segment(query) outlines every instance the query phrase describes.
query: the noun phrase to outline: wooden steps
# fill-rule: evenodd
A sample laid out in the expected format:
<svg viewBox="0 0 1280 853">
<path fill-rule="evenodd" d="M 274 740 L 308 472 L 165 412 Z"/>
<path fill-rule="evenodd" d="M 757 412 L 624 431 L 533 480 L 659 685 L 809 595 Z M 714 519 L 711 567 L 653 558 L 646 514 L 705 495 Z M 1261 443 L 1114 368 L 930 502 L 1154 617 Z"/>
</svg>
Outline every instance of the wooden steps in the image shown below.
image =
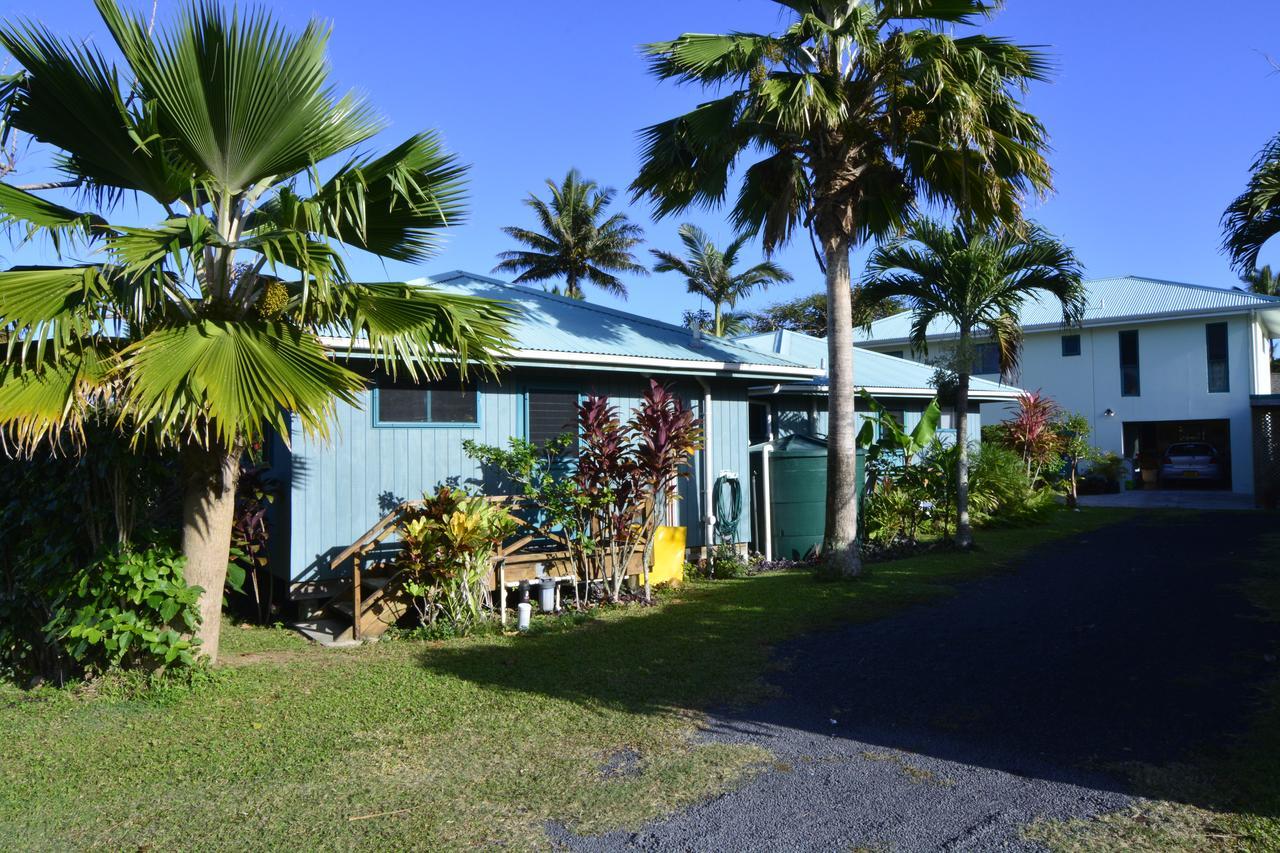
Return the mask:
<svg viewBox="0 0 1280 853">
<path fill-rule="evenodd" d="M 333 597 L 322 606 L 320 618 L 295 623 L 293 627 L 311 640 L 325 646 L 334 647 L 351 646 L 378 639 L 408 611 L 409 604 L 397 581 L 398 575 L 376 574 L 360 577 L 358 597 L 354 585 Z M 355 618 L 358 605 L 359 619 Z"/>
</svg>

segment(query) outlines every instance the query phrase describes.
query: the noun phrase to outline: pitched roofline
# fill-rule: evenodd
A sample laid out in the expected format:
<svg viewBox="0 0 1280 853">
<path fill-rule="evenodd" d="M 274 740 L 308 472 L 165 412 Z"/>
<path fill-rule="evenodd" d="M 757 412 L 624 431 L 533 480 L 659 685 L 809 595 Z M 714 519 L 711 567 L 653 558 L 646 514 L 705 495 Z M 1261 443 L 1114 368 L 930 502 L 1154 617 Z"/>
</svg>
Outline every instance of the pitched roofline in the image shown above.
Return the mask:
<svg viewBox="0 0 1280 853">
<path fill-rule="evenodd" d="M 628 368 L 701 375 L 711 375 L 727 373 L 750 377 L 818 378 L 826 372 L 820 369 L 788 364 L 780 365 L 745 362 L 686 359 L 640 356 L 629 356 L 516 348 L 507 351 L 499 358 L 502 362 L 514 366 L 566 365 L 580 369 L 599 368 L 624 369 Z M 362 339 L 353 340 L 343 337 L 323 336 L 319 339 L 325 347 L 334 351 L 345 351 L 362 356 L 370 353 L 368 342 Z"/>
<path fill-rule="evenodd" d="M 618 309 L 551 293 L 542 289 L 514 283 L 460 269 L 456 269 L 441 274 L 423 277 L 414 281 L 428 286 L 434 283 L 443 283 L 459 279 L 478 281 L 573 307 L 587 310 L 622 320 L 633 325 L 646 325 L 669 332 L 689 334 L 690 330 L 685 326 L 669 323 Z M 738 343 L 731 338 L 709 336 L 709 340 L 716 346 L 721 346 L 747 354 L 766 354 Z M 707 364 L 723 363 L 775 367 L 784 366 L 749 361 L 729 362 L 706 362 L 690 359 L 690 363 Z M 774 354 L 775 359 L 787 365 L 794 365 L 802 370 L 809 369 Z M 581 355 L 577 353 L 566 353 L 566 355 Z"/>
<path fill-rule="evenodd" d="M 1191 317 L 1214 317 L 1261 311 L 1280 313 L 1280 297 L 1273 297 L 1238 289 L 1232 289 L 1154 278 L 1146 276 L 1127 275 L 1123 276 L 1100 277 L 1089 279 L 1085 283 L 1128 279 L 1162 285 L 1243 296 L 1256 301 L 1249 304 L 1230 306 L 1220 306 L 1209 309 L 1190 308 L 1177 311 L 1149 312 L 1093 319 L 1086 317 L 1077 325 L 1067 326 L 1060 323 L 1044 323 L 1023 325 L 1024 332 L 1034 333 L 1089 328 L 1154 322 Z M 910 335 L 890 338 L 871 338 L 855 341 L 855 345 L 894 345 L 911 343 Z M 951 331 L 927 335 L 929 340 L 948 341 L 958 338 L 958 333 Z M 912 312 L 908 309 L 877 320 L 871 326 L 870 335 L 876 325 Z"/>
</svg>

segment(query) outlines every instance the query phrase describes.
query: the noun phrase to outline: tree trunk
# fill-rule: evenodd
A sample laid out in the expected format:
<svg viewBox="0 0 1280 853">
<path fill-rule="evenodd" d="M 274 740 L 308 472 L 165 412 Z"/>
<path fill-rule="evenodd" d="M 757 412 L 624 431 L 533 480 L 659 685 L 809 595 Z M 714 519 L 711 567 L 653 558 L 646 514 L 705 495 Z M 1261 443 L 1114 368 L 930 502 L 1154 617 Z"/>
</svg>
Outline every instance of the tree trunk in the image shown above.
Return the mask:
<svg viewBox="0 0 1280 853">
<path fill-rule="evenodd" d="M 236 450 L 212 448 L 208 450 L 192 446 L 183 453 L 187 479 L 184 495 L 182 525 L 182 550 L 186 558 L 185 579 L 189 585 L 200 586 L 203 590 L 199 602 L 201 625 L 196 635 L 201 642 L 200 652 L 208 657 L 210 663 L 217 663 L 222 603 L 234 517 L 236 489 L 240 473 L 240 453 Z"/>
<path fill-rule="evenodd" d="M 957 510 L 956 545 L 964 550 L 973 546 L 973 538 L 968 508 L 969 488 L 968 431 L 967 412 L 969 401 L 970 374 L 966 368 L 958 373 L 955 407 L 957 452 L 957 491 L 956 500 Z M 962 335 L 960 346 L 962 359 L 967 357 L 967 338 Z"/>
<path fill-rule="evenodd" d="M 718 302 L 714 302 L 714 335 L 718 337 L 722 336 L 722 315 L 721 304 Z"/>
<path fill-rule="evenodd" d="M 826 267 L 829 407 L 826 510 L 823 556 L 830 569 L 845 577 L 858 576 L 862 570 L 857 539 L 857 508 L 855 391 L 853 371 L 853 328 L 849 258 L 850 239 L 841 229 L 834 228 L 831 233 L 822 235 L 822 245 Z"/>
</svg>

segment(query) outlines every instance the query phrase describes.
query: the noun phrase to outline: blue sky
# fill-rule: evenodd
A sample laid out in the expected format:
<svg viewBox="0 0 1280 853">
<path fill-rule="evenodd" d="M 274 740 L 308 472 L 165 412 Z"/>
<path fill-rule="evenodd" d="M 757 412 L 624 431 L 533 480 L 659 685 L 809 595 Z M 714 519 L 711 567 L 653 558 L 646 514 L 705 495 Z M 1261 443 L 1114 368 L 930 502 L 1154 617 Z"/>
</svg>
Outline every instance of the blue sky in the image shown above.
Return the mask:
<svg viewBox="0 0 1280 853">
<path fill-rule="evenodd" d="M 643 205 L 631 206 L 624 191 L 638 167 L 637 129 L 691 107 L 701 98 L 698 90 L 653 81 L 636 46 L 685 32 L 776 29 L 785 19 L 769 0 L 661 0 L 644 5 L 585 2 L 440 3 L 373 0 L 355 4 L 333 0 L 274 0 L 272 10 L 291 26 L 319 16 L 334 25 L 331 53 L 337 83 L 362 90 L 392 123 L 379 142 L 385 147 L 422 128 L 436 128 L 471 168 L 471 218 L 450 233 L 444 253 L 421 268 L 353 257 L 353 270 L 367 279 L 400 279 L 457 268 L 487 273 L 509 241 L 498 229 L 505 224 L 531 224 L 521 199 L 571 167 L 619 191 L 619 204 L 646 228 L 649 246 L 676 248 L 677 219 L 654 223 Z M 1136 274 L 1224 286 L 1237 282 L 1219 248 L 1221 212 L 1243 187 L 1253 155 L 1280 127 L 1280 76 L 1266 56 L 1280 57 L 1280 5 L 1273 0 L 1197 2 L 1011 0 L 985 30 L 1047 48 L 1058 68 L 1053 82 L 1035 87 L 1026 101 L 1051 130 L 1057 192 L 1029 213 L 1075 248 L 1093 277 Z M 68 37 L 106 39 L 89 0 L 8 0 L 1 14 L 37 17 Z M 678 322 L 682 309 L 700 307 L 675 275 L 630 279 L 629 310 Z M 797 281 L 752 298 L 747 308 L 819 290 L 822 282 L 807 242 L 802 240 L 777 255 Z M 687 218 L 726 241 L 732 236 L 720 213 L 699 212 Z M 1271 245 L 1262 259 L 1280 265 L 1280 245 Z M 177 8 L 176 0 L 159 0 L 161 17 Z M 612 298 L 592 292 L 591 300 L 622 305 Z M 40 156 L 25 161 L 38 173 Z M 861 270 L 864 250 L 853 261 Z"/>
</svg>

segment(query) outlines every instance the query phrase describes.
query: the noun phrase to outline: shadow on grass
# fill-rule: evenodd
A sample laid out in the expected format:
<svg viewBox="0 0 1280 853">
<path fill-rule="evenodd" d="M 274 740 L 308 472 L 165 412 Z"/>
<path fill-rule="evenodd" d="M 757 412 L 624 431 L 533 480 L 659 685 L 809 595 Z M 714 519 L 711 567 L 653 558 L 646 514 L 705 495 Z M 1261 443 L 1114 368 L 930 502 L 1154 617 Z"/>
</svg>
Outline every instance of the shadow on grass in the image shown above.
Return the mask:
<svg viewBox="0 0 1280 853">
<path fill-rule="evenodd" d="M 441 647 L 424 654 L 423 666 L 479 683 L 569 700 L 584 710 L 601 705 L 638 714 L 714 708 L 712 736 L 770 745 L 772 730 L 801 730 L 1044 779 L 1153 796 L 1171 795 L 1128 769 L 1212 754 L 1243 728 L 1259 697 L 1258 687 L 1275 675 L 1280 624 L 1260 618 L 1241 586 L 1261 565 L 1264 535 L 1274 529 L 1274 516 L 1252 513 L 1153 514 L 1050 543 L 1015 558 L 1017 573 L 970 585 L 928 607 L 902 608 L 944 595 L 950 583 L 990 571 L 991 555 L 941 555 L 878 566 L 871 576 L 855 583 L 821 584 L 804 575 L 773 575 L 696 587 L 644 617 L 597 620 L 579 629 L 522 638 L 514 644 Z M 1192 793 L 1210 807 L 1214 793 Z"/>
</svg>

